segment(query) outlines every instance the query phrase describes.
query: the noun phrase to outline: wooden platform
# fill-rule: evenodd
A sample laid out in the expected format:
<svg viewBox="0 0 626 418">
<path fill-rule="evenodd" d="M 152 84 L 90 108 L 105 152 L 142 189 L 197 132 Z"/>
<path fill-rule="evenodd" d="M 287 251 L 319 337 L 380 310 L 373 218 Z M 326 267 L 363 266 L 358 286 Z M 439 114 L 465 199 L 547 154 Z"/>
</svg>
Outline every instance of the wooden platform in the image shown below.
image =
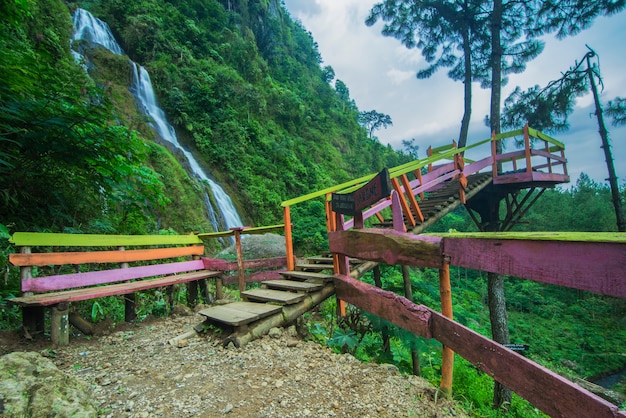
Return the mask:
<svg viewBox="0 0 626 418">
<path fill-rule="evenodd" d="M 302 282 L 291 280 L 274 280 L 270 281 L 265 281 L 261 283 L 270 289 L 296 291 L 308 293 L 320 290 L 324 287 L 324 283 L 318 283 Z"/>
<path fill-rule="evenodd" d="M 268 316 L 281 311 L 281 306 L 257 303 L 249 302 L 235 302 L 230 304 L 214 306 L 199 312 L 201 315 L 205 316 L 210 320 L 233 326 L 241 326 Z"/>
<path fill-rule="evenodd" d="M 241 295 L 246 301 L 265 302 L 271 302 L 288 305 L 300 302 L 306 295 L 306 293 L 298 293 L 269 289 L 254 289 L 242 292 Z"/>
</svg>

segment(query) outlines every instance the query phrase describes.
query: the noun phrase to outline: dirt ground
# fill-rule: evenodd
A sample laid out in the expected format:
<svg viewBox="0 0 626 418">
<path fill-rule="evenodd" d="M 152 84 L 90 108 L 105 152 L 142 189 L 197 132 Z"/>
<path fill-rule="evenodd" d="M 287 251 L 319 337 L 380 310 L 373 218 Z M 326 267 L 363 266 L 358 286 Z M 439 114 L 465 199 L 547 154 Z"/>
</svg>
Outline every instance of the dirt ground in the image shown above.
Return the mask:
<svg viewBox="0 0 626 418">
<path fill-rule="evenodd" d="M 135 324 L 121 324 L 95 337 L 71 336 L 70 346 L 53 348 L 47 340 L 28 341 L 19 333 L 0 333 L 0 355 L 15 351 L 36 351 L 50 358 L 59 369 L 89 384 L 93 390 L 100 416 L 111 417 L 317 417 L 450 417 L 468 416 L 458 405 L 440 395 L 435 387 L 421 378 L 401 375 L 394 365 L 363 364 L 348 354 L 340 355 L 315 343 L 302 340 L 293 327 L 278 330 L 241 348 L 223 347 L 221 343 L 224 337 L 221 333 L 209 332 L 182 341 L 175 347 L 168 342 L 204 320 L 201 315 L 189 312 L 185 315 L 150 320 Z"/>
</svg>

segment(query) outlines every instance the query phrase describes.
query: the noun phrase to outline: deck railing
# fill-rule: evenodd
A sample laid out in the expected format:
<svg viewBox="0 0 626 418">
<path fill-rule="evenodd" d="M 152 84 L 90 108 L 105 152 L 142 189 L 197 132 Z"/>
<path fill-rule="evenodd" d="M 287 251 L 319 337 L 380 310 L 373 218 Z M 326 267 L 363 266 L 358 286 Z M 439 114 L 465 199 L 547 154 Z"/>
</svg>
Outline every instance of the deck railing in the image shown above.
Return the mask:
<svg viewBox="0 0 626 418">
<path fill-rule="evenodd" d="M 429 149 L 427 158 L 413 161 L 389 169 L 389 175 L 393 188 L 392 195 L 374 204 L 363 212 L 363 221 L 375 216 L 382 222 L 382 211 L 392 205 L 394 191 L 398 204 L 409 228 L 424 220 L 419 206 L 426 194 L 442 187 L 443 183 L 455 178 L 459 180 L 459 195 L 461 202 L 465 204 L 465 188 L 467 184 L 467 177 L 473 174 L 491 172 L 494 184 L 542 182 L 546 184 L 569 182 L 564 144 L 549 136 L 526 125 L 524 128 L 491 136 L 491 137 L 462 148 L 457 148 L 456 143 Z M 359 188 L 377 175 L 371 174 L 302 196 L 282 202 L 283 209 L 288 263 L 288 269 L 295 269 L 295 259 L 293 250 L 292 227 L 290 207 L 317 198 L 324 198 L 326 203 L 327 217 L 327 228 L 329 232 L 337 230 L 335 219 L 330 203 L 330 196 L 334 193 L 348 193 Z M 504 143 L 507 139 L 520 137 L 518 143 L 523 144 L 523 149 L 496 154 L 497 142 Z M 354 225 L 354 219 L 343 219 L 343 229 L 351 229 Z"/>
</svg>

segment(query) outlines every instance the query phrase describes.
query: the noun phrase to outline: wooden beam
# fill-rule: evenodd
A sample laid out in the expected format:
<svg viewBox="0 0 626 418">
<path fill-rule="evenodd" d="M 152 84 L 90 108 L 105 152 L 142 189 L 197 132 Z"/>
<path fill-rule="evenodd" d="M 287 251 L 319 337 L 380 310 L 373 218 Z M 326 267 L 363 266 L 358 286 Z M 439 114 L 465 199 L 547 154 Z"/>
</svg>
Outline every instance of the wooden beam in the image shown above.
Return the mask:
<svg viewBox="0 0 626 418">
<path fill-rule="evenodd" d="M 416 305 L 405 298 L 396 294 L 356 280 L 346 276 L 335 276 L 335 289 L 337 296 L 359 308 L 365 310 L 409 331 L 426 338 L 434 338 L 471 362 L 486 373 L 527 400 L 532 404 L 551 416 L 569 417 L 583 415 L 588 418 L 615 417 L 626 417 L 626 413 L 618 411 L 618 407 L 553 372 L 452 320 L 422 305 Z"/>
<path fill-rule="evenodd" d="M 344 275 L 337 275 L 334 280 L 336 296 L 357 307 L 395 324 L 417 335 L 427 338 L 431 338 L 430 323 L 430 319 L 433 312 L 425 306 L 417 305 L 405 298 L 392 292 L 386 291 Z"/>
<path fill-rule="evenodd" d="M 373 229 L 338 231 L 329 233 L 329 246 L 331 252 L 338 253 L 357 258 L 391 264 L 402 264 L 426 267 L 438 268 L 442 266 L 441 239 L 437 237 L 427 236 L 420 236 L 391 230 Z"/>
<path fill-rule="evenodd" d="M 195 244 L 202 244 L 202 240 L 196 235 L 115 235 L 81 234 L 45 233 L 15 232 L 10 241 L 17 246 L 73 246 L 96 247 L 110 247 L 148 245 L 172 245 Z"/>
<path fill-rule="evenodd" d="M 21 254 L 10 254 L 9 258 L 11 263 L 16 266 L 36 266 L 93 263 L 125 263 L 139 261 L 153 260 L 169 258 L 204 254 L 204 246 L 198 245 L 196 246 L 165 248 L 118 251 L 94 251 L 72 252 L 37 253 Z"/>
<path fill-rule="evenodd" d="M 223 272 L 215 271 L 200 270 L 188 273 L 179 274 L 158 278 L 130 282 L 118 283 L 106 286 L 82 288 L 59 292 L 49 293 L 44 293 L 30 296 L 26 296 L 7 299 L 8 302 L 23 306 L 49 306 L 64 302 L 73 302 L 85 300 L 89 300 L 103 297 L 120 295 L 150 289 L 170 286 L 213 277 L 219 277 Z"/>
<path fill-rule="evenodd" d="M 22 291 L 42 292 L 75 288 L 108 283 L 119 282 L 155 276 L 172 274 L 204 269 L 204 265 L 201 260 L 193 260 L 191 261 L 125 268 L 60 275 L 28 279 L 22 280 Z"/>
<path fill-rule="evenodd" d="M 618 411 L 618 407 L 580 387 L 565 378 L 501 345 L 435 312 L 431 312 L 431 331 L 433 337 L 472 363 L 506 387 L 510 389 L 550 416 L 561 417 L 571 417 L 584 416 L 588 418 L 615 417 L 626 417 L 626 413 Z"/>
<path fill-rule="evenodd" d="M 626 299 L 626 275 L 624 269 L 626 262 L 626 243 L 559 241 L 550 241 L 507 239 L 456 238 L 446 237 L 443 241 L 443 252 L 450 256 L 451 265 L 503 274 L 566 287 L 598 293 Z"/>
</svg>

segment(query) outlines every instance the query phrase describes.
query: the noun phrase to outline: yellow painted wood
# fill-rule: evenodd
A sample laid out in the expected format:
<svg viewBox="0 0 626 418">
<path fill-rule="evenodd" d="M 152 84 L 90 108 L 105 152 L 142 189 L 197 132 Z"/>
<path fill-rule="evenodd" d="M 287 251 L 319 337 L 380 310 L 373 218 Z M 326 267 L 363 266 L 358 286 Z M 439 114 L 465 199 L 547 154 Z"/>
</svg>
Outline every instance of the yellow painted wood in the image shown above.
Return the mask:
<svg viewBox="0 0 626 418">
<path fill-rule="evenodd" d="M 464 153 L 468 150 L 481 146 L 496 140 L 500 140 L 516 136 L 523 135 L 523 129 L 513 130 L 514 131 L 505 132 L 461 148 L 453 148 L 449 145 L 441 146 L 433 149 L 439 151 L 430 157 L 409 162 L 389 169 L 389 174 L 391 179 L 395 178 L 442 160 L 452 160 L 456 154 Z M 282 207 L 290 206 L 323 196 L 341 192 L 346 193 L 357 189 L 363 184 L 375 177 L 379 173 L 374 173 L 337 185 L 333 186 L 305 195 L 282 202 Z M 556 145 L 560 149 L 564 149 L 564 145 L 558 141 L 540 132 L 535 129 L 529 128 L 530 135 L 536 138 L 550 142 Z"/>
<path fill-rule="evenodd" d="M 612 232 L 517 232 L 475 232 L 469 233 L 456 232 L 452 233 L 435 233 L 421 234 L 425 236 L 435 236 L 443 238 L 469 238 L 509 240 L 525 240 L 548 241 L 592 242 L 622 243 L 626 243 L 626 233 Z"/>
<path fill-rule="evenodd" d="M 201 239 L 196 235 L 112 235 L 47 233 L 15 232 L 10 241 L 17 246 L 56 246 L 99 247 L 157 245 L 169 245 L 202 244 Z"/>
</svg>

